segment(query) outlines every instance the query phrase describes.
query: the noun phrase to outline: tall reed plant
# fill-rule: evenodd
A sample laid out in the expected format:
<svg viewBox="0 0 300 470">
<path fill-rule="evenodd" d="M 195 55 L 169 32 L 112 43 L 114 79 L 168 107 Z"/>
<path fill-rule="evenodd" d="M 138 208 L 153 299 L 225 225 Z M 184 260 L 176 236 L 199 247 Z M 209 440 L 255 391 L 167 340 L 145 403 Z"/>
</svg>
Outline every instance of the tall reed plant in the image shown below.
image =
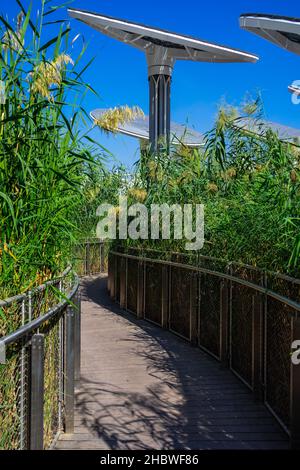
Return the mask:
<svg viewBox="0 0 300 470">
<path fill-rule="evenodd" d="M 16 21 L 9 21 L 5 15 L 0 15 L 0 78 L 2 86 L 0 100 L 0 297 L 20 291 L 24 291 L 54 275 L 69 262 L 73 245 L 80 236 L 75 221 L 76 215 L 85 202 L 85 191 L 91 166 L 102 168 L 105 151 L 93 141 L 84 129 L 89 118 L 82 105 L 82 100 L 87 92 L 96 93 L 82 78 L 89 64 L 83 63 L 86 46 L 78 48 L 79 39 L 73 36 L 67 21 L 58 18 L 66 13 L 48 0 L 31 3 L 27 9 L 17 0 L 15 0 L 20 12 Z"/>
</svg>

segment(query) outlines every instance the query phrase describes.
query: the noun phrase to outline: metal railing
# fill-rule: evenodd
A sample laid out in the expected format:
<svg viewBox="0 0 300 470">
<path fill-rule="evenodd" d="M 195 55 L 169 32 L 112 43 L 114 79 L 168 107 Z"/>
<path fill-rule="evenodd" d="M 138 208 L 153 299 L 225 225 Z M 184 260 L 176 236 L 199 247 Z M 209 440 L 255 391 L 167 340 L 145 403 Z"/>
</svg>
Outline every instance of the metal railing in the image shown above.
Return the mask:
<svg viewBox="0 0 300 470">
<path fill-rule="evenodd" d="M 25 294 L 18 295 L 0 302 L 0 335 L 0 417 L 0 449 L 37 449 L 52 448 L 61 431 L 72 432 L 74 427 L 74 385 L 80 374 L 80 306 L 79 279 L 69 267 L 59 278 L 49 281 Z"/>
<path fill-rule="evenodd" d="M 290 437 L 292 448 L 300 448 L 300 366 L 293 364 L 291 358 L 293 341 L 300 340 L 300 280 L 283 275 L 264 272 L 254 267 L 232 263 L 204 256 L 189 256 L 177 253 L 163 253 L 153 250 L 143 250 L 132 249 L 125 253 L 120 250 L 109 253 L 108 276 L 108 287 L 112 298 L 119 302 L 122 307 L 132 312 L 139 318 L 143 318 L 169 330 L 201 348 L 216 358 L 222 365 L 231 369 L 245 384 L 253 392 L 255 399 L 263 401 Z"/>
<path fill-rule="evenodd" d="M 76 268 L 79 275 L 92 275 L 107 272 L 107 267 L 108 245 L 104 241 L 97 239 L 91 239 L 86 241 L 85 240 L 78 244 L 76 248 L 75 259 Z"/>
</svg>

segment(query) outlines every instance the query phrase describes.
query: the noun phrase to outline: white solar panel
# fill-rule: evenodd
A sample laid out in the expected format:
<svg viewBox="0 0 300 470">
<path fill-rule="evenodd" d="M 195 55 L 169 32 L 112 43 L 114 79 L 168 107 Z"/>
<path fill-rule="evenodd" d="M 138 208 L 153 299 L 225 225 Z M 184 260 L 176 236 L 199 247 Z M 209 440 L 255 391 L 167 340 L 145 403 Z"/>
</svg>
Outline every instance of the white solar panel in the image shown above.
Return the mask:
<svg viewBox="0 0 300 470">
<path fill-rule="evenodd" d="M 270 121 L 262 120 L 258 120 L 251 118 L 245 118 L 234 121 L 234 125 L 238 128 L 261 135 L 265 135 L 268 129 L 272 130 L 274 132 L 278 135 L 279 139 L 283 141 L 287 141 L 295 143 L 298 143 L 300 136 L 300 129 L 297 129 L 277 123 Z"/>
<path fill-rule="evenodd" d="M 258 35 L 274 43 L 279 46 L 299 55 L 300 55 L 300 18 L 263 14 L 248 13 L 240 16 L 240 27 Z"/>
<path fill-rule="evenodd" d="M 187 146 L 192 147 L 200 147 L 204 145 L 204 136 L 200 133 L 183 125 L 177 123 L 171 122 L 170 138 L 172 143 L 177 144 L 183 143 Z M 144 140 L 149 141 L 149 117 L 145 115 L 145 119 L 140 117 L 135 119 L 134 120 L 123 125 L 119 124 L 116 132 Z M 103 115 L 109 110 L 106 109 L 95 109 L 90 113 L 93 120 L 100 120 Z"/>
<path fill-rule="evenodd" d="M 193 37 L 164 30 L 156 27 L 152 27 L 133 22 L 83 10 L 70 8 L 68 11 L 71 17 L 75 18 L 85 23 L 106 35 L 133 46 L 145 52 L 151 46 L 161 46 L 168 49 L 168 54 L 172 56 L 175 60 L 178 59 L 211 62 L 255 62 L 259 59 L 257 56 L 235 49 L 201 40 Z"/>
<path fill-rule="evenodd" d="M 235 49 L 201 40 L 193 37 L 164 30 L 156 27 L 152 27 L 142 24 L 80 9 L 71 8 L 67 10 L 71 16 L 83 22 L 104 34 L 117 40 L 130 45 L 144 52 L 147 60 L 148 68 L 150 104 L 149 109 L 150 119 L 148 120 L 149 130 L 144 138 L 148 140 L 150 135 L 151 149 L 157 151 L 162 142 L 168 143 L 172 132 L 170 120 L 170 101 L 171 77 L 176 60 L 189 60 L 203 62 L 256 62 L 259 58 L 252 54 Z M 120 129 L 119 131 L 125 133 L 139 136 L 141 132 L 146 133 L 145 123 L 140 122 L 139 129 Z M 129 66 L 125 73 L 133 72 Z M 179 128 L 175 133 L 173 123 L 173 134 L 179 133 Z"/>
</svg>

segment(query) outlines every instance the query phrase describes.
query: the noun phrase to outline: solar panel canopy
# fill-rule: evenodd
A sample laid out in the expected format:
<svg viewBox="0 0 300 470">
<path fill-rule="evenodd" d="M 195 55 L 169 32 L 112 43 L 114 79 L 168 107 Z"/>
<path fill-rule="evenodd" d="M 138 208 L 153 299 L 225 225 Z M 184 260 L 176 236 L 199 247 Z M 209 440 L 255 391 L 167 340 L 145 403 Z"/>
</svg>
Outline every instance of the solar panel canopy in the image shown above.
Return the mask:
<svg viewBox="0 0 300 470">
<path fill-rule="evenodd" d="M 204 145 L 204 136 L 200 133 L 183 125 L 177 123 L 171 122 L 170 131 L 171 142 L 176 145 L 182 143 L 189 147 L 200 147 Z M 140 117 L 124 124 L 119 124 L 116 132 L 143 140 L 149 141 L 149 117 L 145 116 L 144 118 Z M 93 120 L 97 121 L 102 119 L 101 118 L 109 109 L 95 109 L 90 113 Z"/>
<path fill-rule="evenodd" d="M 71 17 L 75 18 L 85 23 L 104 34 L 135 47 L 146 53 L 151 47 L 159 46 L 168 50 L 167 55 L 174 60 L 178 59 L 211 62 L 256 62 L 259 58 L 252 54 L 235 49 L 205 41 L 186 35 L 175 33 L 155 27 L 151 27 L 146 25 L 97 13 L 70 8 L 68 11 Z"/>
<path fill-rule="evenodd" d="M 140 50 L 144 52 L 147 60 L 149 85 L 149 133 L 152 150 L 157 151 L 163 140 L 168 145 L 170 140 L 171 112 L 170 104 L 171 86 L 171 78 L 175 62 L 179 60 L 189 60 L 203 62 L 256 62 L 259 58 L 252 54 L 228 47 L 201 40 L 193 37 L 130 21 L 80 9 L 71 8 L 67 10 L 71 17 L 75 18 L 104 34 Z M 130 66 L 123 72 L 129 74 L 133 71 Z"/>
<path fill-rule="evenodd" d="M 250 13 L 240 15 L 240 24 L 241 28 L 250 31 L 274 43 L 279 46 L 288 50 L 296 54 L 300 55 L 300 18 L 264 14 Z"/>
<path fill-rule="evenodd" d="M 300 143 L 300 129 L 297 129 L 277 123 L 271 121 L 263 120 L 259 120 L 252 118 L 245 118 L 234 121 L 234 126 L 249 132 L 264 136 L 268 130 L 271 130 L 277 134 L 280 140 L 289 142 L 294 143 Z"/>
</svg>

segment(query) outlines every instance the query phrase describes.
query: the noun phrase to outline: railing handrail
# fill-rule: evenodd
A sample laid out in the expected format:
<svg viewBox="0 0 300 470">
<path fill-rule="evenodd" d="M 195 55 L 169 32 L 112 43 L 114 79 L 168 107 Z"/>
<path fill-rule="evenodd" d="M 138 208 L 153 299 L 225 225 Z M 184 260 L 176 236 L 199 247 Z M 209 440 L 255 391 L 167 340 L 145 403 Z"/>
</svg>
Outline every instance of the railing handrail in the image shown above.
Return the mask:
<svg viewBox="0 0 300 470">
<path fill-rule="evenodd" d="M 38 292 L 45 290 L 48 286 L 52 285 L 66 277 L 71 271 L 72 270 L 72 266 L 68 266 L 59 276 L 49 280 L 38 286 L 30 290 L 29 290 L 22 294 L 18 294 L 12 297 L 7 298 L 2 300 L 0 300 L 0 308 L 3 307 L 7 307 L 11 305 L 11 304 L 15 302 L 19 302 L 27 298 L 29 294 L 33 295 Z"/>
<path fill-rule="evenodd" d="M 114 251 L 109 252 L 113 255 L 130 259 L 141 260 L 147 262 L 159 264 L 176 267 L 189 270 L 196 272 L 200 272 L 208 274 L 237 283 L 252 289 L 258 292 L 269 296 L 285 304 L 293 309 L 293 313 L 291 315 L 296 318 L 298 317 L 298 312 L 300 312 L 300 303 L 299 303 L 277 293 L 266 287 L 258 285 L 235 276 L 229 274 L 216 271 L 202 267 L 196 266 L 175 262 L 170 261 L 144 257 L 132 255 L 125 253 L 121 253 Z"/>
<path fill-rule="evenodd" d="M 72 289 L 68 294 L 65 299 L 47 311 L 47 312 L 35 319 L 30 321 L 16 330 L 0 338 L 0 364 L 4 364 L 6 359 L 6 348 L 7 346 L 16 342 L 25 337 L 31 333 L 45 323 L 50 320 L 56 315 L 60 312 L 66 307 L 77 292 L 79 287 L 79 280 L 78 276 L 74 272 L 75 279 L 75 283 Z M 64 278 L 71 272 L 72 268 L 68 267 L 59 277 L 54 280 L 48 281 L 48 284 L 44 284 L 35 289 L 35 292 L 39 291 L 48 286 L 51 281 L 51 285 L 52 284 Z"/>
<path fill-rule="evenodd" d="M 284 274 L 280 272 L 273 271 L 263 268 L 238 261 L 229 261 L 224 258 L 217 258 L 219 257 L 197 254 L 201 260 L 216 261 L 226 263 L 229 265 L 238 266 L 238 267 L 250 269 L 254 271 L 273 276 L 275 276 L 280 279 L 288 281 L 296 284 L 300 284 L 300 279 Z M 187 253 L 172 251 L 164 251 L 156 249 L 130 246 L 126 248 L 143 252 L 149 252 L 172 255 L 179 256 L 177 255 L 186 256 L 193 256 L 193 253 Z"/>
</svg>

